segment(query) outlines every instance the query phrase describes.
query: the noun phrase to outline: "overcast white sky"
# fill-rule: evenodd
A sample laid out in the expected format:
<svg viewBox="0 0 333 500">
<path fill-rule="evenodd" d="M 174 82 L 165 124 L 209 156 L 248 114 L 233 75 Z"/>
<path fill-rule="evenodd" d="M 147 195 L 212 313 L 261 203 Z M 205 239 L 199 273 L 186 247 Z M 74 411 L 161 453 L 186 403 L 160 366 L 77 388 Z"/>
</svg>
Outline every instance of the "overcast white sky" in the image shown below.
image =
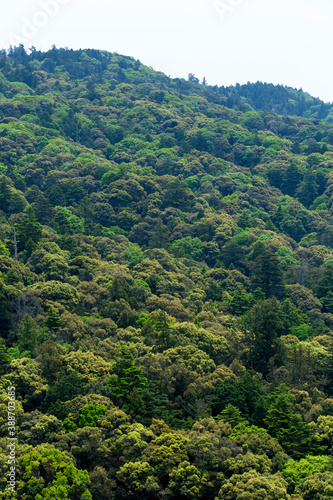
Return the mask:
<svg viewBox="0 0 333 500">
<path fill-rule="evenodd" d="M 333 0 L 139 0 L 11 0 L 1 5 L 0 34 L 0 47 L 5 48 L 22 42 L 27 49 L 32 46 L 45 51 L 54 44 L 58 47 L 104 49 L 137 58 L 143 63 L 174 77 L 187 77 L 190 72 L 195 74 L 200 80 L 205 76 L 209 84 L 226 85 L 258 80 L 300 88 L 325 101 L 333 101 L 332 27 L 333 17 Z"/>
</svg>

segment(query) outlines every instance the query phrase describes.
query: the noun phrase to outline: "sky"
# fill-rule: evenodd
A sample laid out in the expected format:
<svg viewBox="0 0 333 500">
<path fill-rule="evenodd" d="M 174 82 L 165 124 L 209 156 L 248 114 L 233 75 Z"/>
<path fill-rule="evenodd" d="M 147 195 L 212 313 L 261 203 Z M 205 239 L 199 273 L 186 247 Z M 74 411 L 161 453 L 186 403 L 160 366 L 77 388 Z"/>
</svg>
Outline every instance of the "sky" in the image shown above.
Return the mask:
<svg viewBox="0 0 333 500">
<path fill-rule="evenodd" d="M 11 0 L 1 5 L 0 32 L 0 48 L 6 48 L 23 43 L 27 50 L 33 46 L 41 50 L 47 50 L 53 46 L 77 49 L 92 48 L 106 50 L 133 57 L 145 64 L 172 77 L 187 78 L 189 73 L 193 73 L 201 81 L 204 76 L 209 84 L 217 86 L 260 81 L 299 88 L 327 102 L 333 102 L 332 26 L 333 18 L 333 0 L 109 0 Z"/>
</svg>

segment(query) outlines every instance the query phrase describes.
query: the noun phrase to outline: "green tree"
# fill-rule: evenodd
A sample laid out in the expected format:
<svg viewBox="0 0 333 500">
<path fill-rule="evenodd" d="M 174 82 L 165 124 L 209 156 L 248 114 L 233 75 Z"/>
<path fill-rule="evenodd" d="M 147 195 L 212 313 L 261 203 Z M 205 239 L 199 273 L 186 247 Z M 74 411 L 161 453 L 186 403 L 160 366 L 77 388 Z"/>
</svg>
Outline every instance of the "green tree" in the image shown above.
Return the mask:
<svg viewBox="0 0 333 500">
<path fill-rule="evenodd" d="M 116 362 L 112 368 L 112 372 L 116 377 L 111 378 L 108 383 L 111 389 L 112 394 L 117 398 L 127 398 L 134 388 L 140 393 L 148 382 L 147 378 L 142 376 L 143 370 L 135 365 L 133 356 L 126 345 L 122 345 L 120 351 L 116 356 Z"/>
<path fill-rule="evenodd" d="M 265 400 L 266 394 L 262 386 L 262 381 L 256 378 L 248 371 L 241 377 L 234 379 L 230 378 L 221 383 L 217 384 L 214 389 L 211 405 L 212 410 L 214 415 L 218 414 L 222 417 L 222 411 L 229 405 L 238 408 L 241 412 L 242 417 L 254 424 L 262 424 L 264 418 L 267 410 L 267 404 Z"/>
<path fill-rule="evenodd" d="M 315 286 L 315 291 L 317 294 L 319 298 L 327 296 L 327 298 L 329 298 L 328 293 L 333 291 L 333 265 L 332 263 L 328 263 L 324 265 L 323 265 L 321 270 L 321 274 L 320 278 L 318 282 Z"/>
<path fill-rule="evenodd" d="M 122 253 L 122 257 L 126 260 L 129 261 L 130 268 L 132 268 L 137 264 L 142 261 L 145 257 L 140 247 L 136 244 L 130 244 L 128 248 Z"/>
<path fill-rule="evenodd" d="M 30 413 L 25 413 L 20 424 L 20 430 L 18 434 L 18 440 L 33 446 L 36 446 L 43 443 L 53 443 L 57 438 L 58 433 L 62 432 L 62 422 L 53 415 L 46 415 L 37 410 L 35 410 Z"/>
<path fill-rule="evenodd" d="M 238 315 L 242 315 L 248 311 L 254 303 L 253 296 L 252 294 L 247 294 L 242 287 L 238 287 L 233 294 L 232 297 L 231 301 L 229 302 L 229 306 L 234 313 Z"/>
<path fill-rule="evenodd" d="M 317 197 L 318 187 L 316 180 L 316 176 L 314 172 L 308 171 L 305 175 L 302 182 L 301 181 L 296 191 L 296 196 L 303 205 L 307 208 L 309 208 Z"/>
<path fill-rule="evenodd" d="M 287 493 L 287 483 L 280 475 L 276 474 L 275 475 L 267 474 L 260 475 L 257 471 L 251 471 L 241 474 L 235 474 L 228 480 L 222 486 L 216 499 L 231 500 L 238 500 L 242 499 L 251 500 L 288 500 L 289 496 Z"/>
<path fill-rule="evenodd" d="M 333 473 L 328 471 L 321 473 L 317 473 L 304 480 L 300 485 L 296 487 L 295 492 L 301 495 L 304 500 L 331 500 L 333 493 Z"/>
<path fill-rule="evenodd" d="M 82 408 L 81 415 L 80 413 L 79 427 L 89 426 L 90 427 L 96 427 L 97 423 L 100 419 L 105 413 L 107 409 L 106 405 L 98 404 L 94 407 L 93 403 Z"/>
<path fill-rule="evenodd" d="M 39 344 L 41 344 L 47 337 L 46 332 L 41 328 L 39 326 L 37 322 L 27 314 L 25 314 L 18 324 L 17 329 L 17 339 L 16 346 L 19 348 L 20 352 L 28 351 L 27 356 L 32 355 L 30 356 L 35 356 L 35 350 Z"/>
<path fill-rule="evenodd" d="M 320 447 L 319 441 L 313 434 L 309 425 L 304 422 L 301 415 L 295 412 L 293 405 L 295 397 L 289 392 L 289 388 L 283 383 L 270 395 L 270 405 L 267 412 L 266 423 L 269 433 L 274 437 L 276 437 L 287 453 L 296 458 L 304 457 L 311 449 L 316 452 L 321 451 L 326 447 Z"/>
<path fill-rule="evenodd" d="M 32 207 L 28 206 L 25 211 L 25 216 L 19 219 L 15 222 L 15 226 L 17 234 L 18 246 L 19 251 L 25 251 L 26 257 L 29 257 L 36 248 L 36 246 L 41 237 L 42 233 L 42 225 L 38 222 L 36 218 Z"/>
<path fill-rule="evenodd" d="M 7 373 L 8 369 L 9 369 L 10 359 L 8 353 L 6 352 L 6 348 L 5 344 L 4 344 L 1 339 L 0 344 L 0 376 L 6 373 Z"/>
<path fill-rule="evenodd" d="M 64 363 L 63 356 L 65 349 L 59 344 L 51 340 L 46 340 L 36 349 L 37 359 L 38 364 L 43 374 L 47 380 L 51 383 L 55 382 L 57 378 L 63 371 L 63 367 Z"/>
<path fill-rule="evenodd" d="M 0 210 L 6 213 L 9 211 L 9 208 L 12 191 L 11 186 L 12 181 L 7 177 L 3 175 L 0 175 Z"/>
<path fill-rule="evenodd" d="M 283 274 L 279 258 L 272 250 L 268 249 L 260 254 L 255 261 L 254 266 L 254 283 L 256 287 L 260 287 L 265 294 L 267 298 L 274 296 L 280 297 L 284 294 Z"/>
<path fill-rule="evenodd" d="M 187 436 L 172 432 L 163 432 L 162 434 L 154 439 L 146 446 L 142 455 L 142 459 L 147 461 L 154 469 L 157 476 L 162 484 L 162 485 L 166 485 L 168 481 L 168 478 L 172 470 L 177 467 L 180 463 L 188 460 L 188 456 L 186 451 L 186 447 L 189 440 Z"/>
<path fill-rule="evenodd" d="M 202 248 L 203 244 L 199 238 L 193 238 L 189 237 L 182 238 L 173 242 L 169 250 L 177 257 L 187 257 L 192 258 L 199 261 L 201 260 L 203 255 Z"/>
<path fill-rule="evenodd" d="M 246 454 L 240 453 L 234 458 L 230 458 L 224 463 L 224 467 L 227 469 L 228 475 L 237 474 L 241 474 L 247 472 L 254 471 L 254 470 L 262 474 L 267 473 L 271 473 L 273 468 L 272 465 L 272 461 L 268 458 L 266 454 L 255 454 L 251 452 L 247 452 Z"/>
<path fill-rule="evenodd" d="M 269 373 L 270 364 L 280 366 L 285 360 L 286 353 L 285 348 L 279 337 L 283 333 L 284 327 L 284 316 L 279 303 L 274 296 L 274 298 L 261 302 L 253 307 L 244 318 L 243 323 L 247 331 L 245 342 L 249 349 L 247 354 L 245 354 L 247 365 L 251 368 L 260 372 L 265 376 Z"/>
<path fill-rule="evenodd" d="M 17 395 L 21 397 L 23 403 L 28 411 L 32 406 L 34 410 L 37 405 L 41 404 L 45 396 L 45 394 L 48 389 L 47 380 L 42 375 L 42 371 L 36 360 L 25 358 L 18 359 L 13 359 L 10 364 L 10 373 L 3 376 L 3 382 L 9 386 L 16 386 Z"/>
<path fill-rule="evenodd" d="M 245 422 L 247 423 L 243 417 L 242 418 L 241 412 L 238 407 L 236 407 L 228 403 L 226 407 L 222 410 L 218 416 L 218 418 L 220 418 L 224 421 L 228 423 L 233 427 L 234 427 L 241 423 Z"/>
<path fill-rule="evenodd" d="M 50 413 L 57 415 L 57 413 L 54 413 L 55 408 L 54 405 L 58 402 L 64 402 L 69 400 L 81 394 L 86 394 L 85 383 L 79 378 L 77 374 L 73 373 L 73 374 L 60 377 L 55 382 L 48 390 L 45 399 L 45 405 L 47 409 L 48 407 Z"/>
<path fill-rule="evenodd" d="M 45 322 L 46 327 L 50 330 L 50 331 L 55 332 L 59 329 L 60 325 L 60 318 L 59 311 L 55 308 L 52 306 L 50 306 L 47 312 L 47 318 Z"/>
<path fill-rule="evenodd" d="M 64 418 L 63 427 L 66 432 L 74 432 L 77 428 L 90 427 L 96 427 L 99 420 L 105 413 L 107 409 L 107 406 L 100 404 L 95 405 L 90 403 L 82 408 L 78 425 L 74 422 L 68 418 Z"/>
<path fill-rule="evenodd" d="M 178 467 L 173 469 L 169 476 L 170 480 L 167 489 L 167 498 L 176 498 L 180 500 L 190 499 L 197 500 L 204 498 L 206 493 L 213 488 L 213 482 L 210 482 L 208 473 L 200 470 L 195 466 L 190 464 L 187 460 L 179 464 Z"/>
<path fill-rule="evenodd" d="M 286 465 L 282 472 L 283 477 L 284 477 L 292 489 L 293 490 L 298 485 L 302 483 L 306 479 L 312 476 L 317 473 L 321 473 L 329 471 L 332 472 L 333 470 L 333 465 L 331 457 L 323 455 L 319 455 L 315 456 L 311 455 L 307 455 L 306 457 L 298 461 L 294 460 L 289 460 Z"/>
<path fill-rule="evenodd" d="M 38 446 L 22 458 L 22 466 L 23 470 L 22 479 L 18 482 L 17 493 L 22 500 L 28 500 L 32 498 L 39 500 L 45 499 L 50 500 L 56 498 L 75 500 L 91 500 L 92 498 L 88 488 L 90 481 L 87 470 L 78 470 L 74 465 L 72 459 L 65 454 L 51 446 L 43 444 Z"/>
<path fill-rule="evenodd" d="M 289 164 L 283 175 L 283 180 L 281 188 L 284 194 L 291 196 L 295 196 L 295 192 L 299 184 L 303 177 L 303 175 L 300 166 L 296 162 L 292 160 Z"/>
<path fill-rule="evenodd" d="M 129 498 L 139 498 L 143 500 L 151 498 L 159 491 L 159 486 L 156 478 L 154 474 L 154 470 L 146 461 L 142 461 L 138 462 L 128 462 L 121 467 L 117 473 L 117 480 L 124 486 Z"/>
</svg>

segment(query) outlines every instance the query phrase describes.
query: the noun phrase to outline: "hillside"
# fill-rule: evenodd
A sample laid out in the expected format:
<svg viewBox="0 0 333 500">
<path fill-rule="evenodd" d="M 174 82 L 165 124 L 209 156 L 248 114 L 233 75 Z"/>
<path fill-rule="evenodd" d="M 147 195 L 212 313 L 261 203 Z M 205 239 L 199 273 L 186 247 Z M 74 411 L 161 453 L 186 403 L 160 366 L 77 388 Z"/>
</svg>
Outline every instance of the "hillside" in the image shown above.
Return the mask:
<svg viewBox="0 0 333 500">
<path fill-rule="evenodd" d="M 310 95 L 301 89 L 299 90 L 280 85 L 276 85 L 259 82 L 227 87 L 220 87 L 217 91 L 227 97 L 227 106 L 241 109 L 241 105 L 248 104 L 256 110 L 260 110 L 271 111 L 278 114 L 285 115 L 292 115 L 315 119 L 321 119 L 332 123 L 333 119 L 332 103 L 325 103 L 318 98 L 314 98 Z"/>
<path fill-rule="evenodd" d="M 245 498 L 260 500 L 264 488 L 267 500 L 327 498 L 319 492 L 333 487 L 332 444 L 333 422 L 332 356 L 333 352 L 333 134 L 330 106 L 300 91 L 258 83 L 229 88 L 200 85 L 192 74 L 191 80 L 172 79 L 128 57 L 97 50 L 52 49 L 44 54 L 34 49 L 28 55 L 22 46 L 0 53 L 0 398 L 0 498 L 39 499 L 43 498 L 94 499 L 231 499 Z M 7 404 L 12 397 L 16 406 L 16 491 L 8 494 Z"/>
</svg>

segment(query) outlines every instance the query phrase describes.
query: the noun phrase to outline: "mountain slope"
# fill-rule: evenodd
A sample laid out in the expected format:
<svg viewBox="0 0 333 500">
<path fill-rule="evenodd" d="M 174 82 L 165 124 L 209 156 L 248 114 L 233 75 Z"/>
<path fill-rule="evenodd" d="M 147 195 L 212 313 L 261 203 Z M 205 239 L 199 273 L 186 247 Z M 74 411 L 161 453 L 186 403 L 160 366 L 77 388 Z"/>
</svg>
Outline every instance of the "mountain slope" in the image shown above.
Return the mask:
<svg viewBox="0 0 333 500">
<path fill-rule="evenodd" d="M 273 112 L 282 115 L 288 115 L 303 116 L 307 118 L 313 118 L 322 119 L 331 123 L 333 119 L 332 107 L 332 103 L 325 103 L 318 98 L 313 97 L 301 89 L 299 90 L 281 85 L 276 85 L 259 82 L 227 87 L 220 87 L 217 91 L 227 97 L 227 105 L 231 107 L 240 106 L 245 103 L 248 104 L 256 110 L 264 110 Z"/>
<path fill-rule="evenodd" d="M 271 498 L 289 498 L 289 493 L 314 496 L 324 482 L 333 482 L 329 457 L 332 406 L 333 286 L 333 231 L 332 204 L 333 128 L 328 120 L 271 112 L 313 114 L 321 103 L 309 97 L 305 109 L 298 109 L 303 93 L 259 84 L 220 89 L 162 75 L 132 58 L 95 50 L 53 49 L 45 53 L 34 50 L 28 54 L 20 47 L 0 53 L 0 294 L 1 376 L 0 393 L 1 453 L 6 456 L 7 437 L 6 416 L 9 387 L 15 387 L 17 414 L 17 464 L 27 481 L 18 481 L 17 494 L 20 498 L 52 495 L 67 498 L 226 498 L 235 498 L 240 492 L 251 499 L 253 481 L 272 493 Z M 0 491 L 5 496 L 7 464 L 5 460 Z M 301 457 L 306 463 L 304 475 L 298 472 Z M 44 478 L 35 484 L 33 477 Z"/>
</svg>

